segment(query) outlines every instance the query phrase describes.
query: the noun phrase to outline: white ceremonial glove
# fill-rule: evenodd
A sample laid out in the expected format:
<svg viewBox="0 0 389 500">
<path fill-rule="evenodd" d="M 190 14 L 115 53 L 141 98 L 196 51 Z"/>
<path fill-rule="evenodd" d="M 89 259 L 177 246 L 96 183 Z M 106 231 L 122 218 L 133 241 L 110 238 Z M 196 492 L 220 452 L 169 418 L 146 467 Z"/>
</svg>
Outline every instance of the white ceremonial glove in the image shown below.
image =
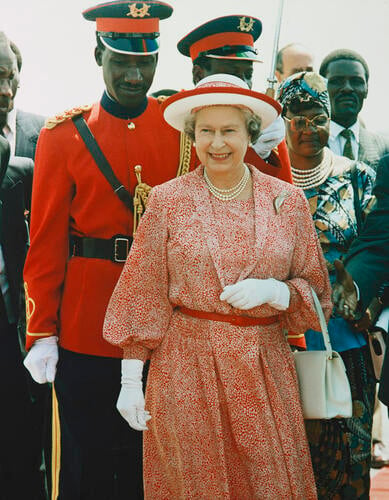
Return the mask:
<svg viewBox="0 0 389 500">
<path fill-rule="evenodd" d="M 58 360 L 58 348 L 57 344 L 58 340 L 58 336 L 50 336 L 52 337 L 43 338 L 35 341 L 24 360 L 24 364 L 30 373 L 32 377 L 36 382 L 41 384 L 54 381 L 56 373 L 56 368 Z"/>
<path fill-rule="evenodd" d="M 148 411 L 145 410 L 145 401 L 143 391 L 142 383 L 143 361 L 135 359 L 122 359 L 122 377 L 121 382 L 122 386 L 116 406 L 121 415 L 133 429 L 141 431 L 148 429 L 146 423 L 151 417 Z"/>
<path fill-rule="evenodd" d="M 389 307 L 385 307 L 381 312 L 374 326 L 381 328 L 387 333 L 389 332 Z"/>
<path fill-rule="evenodd" d="M 282 282 L 271 278 L 269 279 L 246 279 L 235 284 L 224 287 L 222 294 L 220 296 L 220 300 L 226 301 L 235 308 L 243 310 L 247 310 L 264 304 L 268 304 L 273 307 L 279 310 L 285 310 L 289 307 L 290 293 L 288 286 Z"/>
<path fill-rule="evenodd" d="M 273 149 L 284 139 L 285 135 L 285 126 L 283 118 L 280 115 L 273 123 L 263 130 L 256 143 L 252 146 L 255 151 L 262 159 L 267 159 Z"/>
</svg>

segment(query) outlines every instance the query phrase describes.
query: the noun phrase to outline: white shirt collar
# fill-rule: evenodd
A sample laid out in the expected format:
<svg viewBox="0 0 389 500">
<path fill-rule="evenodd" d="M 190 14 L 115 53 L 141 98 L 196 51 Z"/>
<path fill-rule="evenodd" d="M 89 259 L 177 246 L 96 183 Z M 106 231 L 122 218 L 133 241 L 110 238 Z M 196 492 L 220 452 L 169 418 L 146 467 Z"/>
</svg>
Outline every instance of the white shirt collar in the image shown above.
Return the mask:
<svg viewBox="0 0 389 500">
<path fill-rule="evenodd" d="M 330 122 L 330 134 L 334 139 L 338 137 L 339 135 L 345 128 L 332 120 Z M 358 144 L 359 142 L 359 137 L 360 127 L 358 119 L 352 126 L 348 127 L 353 133 L 355 139 Z"/>
<path fill-rule="evenodd" d="M 7 132 L 11 132 L 14 136 L 16 132 L 16 109 L 14 108 L 8 113 L 7 118 L 6 128 L 7 126 L 8 128 Z"/>
</svg>

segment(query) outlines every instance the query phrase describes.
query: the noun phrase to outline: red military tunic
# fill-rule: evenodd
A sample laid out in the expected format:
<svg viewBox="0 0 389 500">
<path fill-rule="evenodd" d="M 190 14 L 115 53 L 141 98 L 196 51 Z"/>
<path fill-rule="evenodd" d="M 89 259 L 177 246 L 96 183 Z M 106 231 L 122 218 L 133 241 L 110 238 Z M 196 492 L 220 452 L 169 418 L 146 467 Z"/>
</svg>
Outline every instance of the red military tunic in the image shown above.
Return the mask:
<svg viewBox="0 0 389 500">
<path fill-rule="evenodd" d="M 119 199 L 98 168 L 77 131 L 72 121 L 68 119 L 51 130 L 44 129 L 40 136 L 37 148 L 31 211 L 31 247 L 28 254 L 24 272 L 27 307 L 27 349 L 38 339 L 52 335 L 58 335 L 60 344 L 63 348 L 80 353 L 121 358 L 122 350 L 106 342 L 102 336 L 102 327 L 107 305 L 124 265 L 101 259 L 78 257 L 69 258 L 69 233 L 77 236 L 108 239 L 117 234 L 132 235 L 133 215 Z M 83 115 L 118 179 L 133 194 L 137 182 L 134 170 L 135 165 L 142 165 L 142 181 L 152 186 L 160 184 L 176 176 L 179 162 L 179 133 L 164 122 L 158 101 L 149 97 L 146 109 L 139 116 L 132 118 L 122 116 L 123 108 L 109 99 L 105 94 L 101 102 L 93 105 L 91 110 Z"/>
<path fill-rule="evenodd" d="M 247 152 L 245 157 L 245 161 L 250 164 L 255 166 L 262 172 L 271 176 L 292 184 L 292 178 L 290 166 L 273 150 L 270 154 L 266 161 L 259 157 L 253 148 L 249 148 Z"/>
</svg>

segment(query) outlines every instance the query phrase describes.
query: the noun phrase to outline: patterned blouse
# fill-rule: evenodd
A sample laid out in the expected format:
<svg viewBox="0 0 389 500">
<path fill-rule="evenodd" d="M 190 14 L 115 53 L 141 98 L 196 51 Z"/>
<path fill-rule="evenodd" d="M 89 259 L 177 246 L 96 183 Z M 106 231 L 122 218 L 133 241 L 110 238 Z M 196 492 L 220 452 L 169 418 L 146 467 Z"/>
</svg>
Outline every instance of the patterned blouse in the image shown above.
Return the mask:
<svg viewBox="0 0 389 500">
<path fill-rule="evenodd" d="M 333 263 L 335 259 L 341 259 L 347 252 L 353 240 L 358 235 L 358 230 L 354 207 L 354 194 L 351 179 L 351 168 L 354 162 L 347 158 L 335 155 L 328 149 L 333 158 L 334 166 L 332 176 L 328 177 L 319 187 L 303 190 L 309 202 L 311 212 L 327 265 L 331 283 L 335 281 L 336 275 Z M 347 322 L 333 313 L 329 326 L 329 332 L 333 348 L 339 352 L 364 345 L 365 341 L 362 335 L 353 330 Z M 376 175 L 374 169 L 359 161 L 356 166 L 359 197 L 363 221 L 371 210 L 375 202 L 373 191 Z M 317 336 L 306 332 L 307 349 L 322 349 L 324 346 Z"/>
<path fill-rule="evenodd" d="M 334 155 L 334 174 L 318 187 L 303 190 L 309 202 L 311 212 L 330 274 L 331 282 L 335 281 L 335 273 L 333 263 L 335 259 L 339 259 L 346 254 L 352 242 L 357 235 L 358 231 L 354 207 L 354 196 L 350 170 L 353 162 L 347 158 Z M 362 211 L 363 221 L 371 210 L 375 202 L 375 198 L 372 192 L 375 181 L 375 172 L 371 167 L 361 162 L 357 162 L 357 179 L 360 203 Z"/>
</svg>

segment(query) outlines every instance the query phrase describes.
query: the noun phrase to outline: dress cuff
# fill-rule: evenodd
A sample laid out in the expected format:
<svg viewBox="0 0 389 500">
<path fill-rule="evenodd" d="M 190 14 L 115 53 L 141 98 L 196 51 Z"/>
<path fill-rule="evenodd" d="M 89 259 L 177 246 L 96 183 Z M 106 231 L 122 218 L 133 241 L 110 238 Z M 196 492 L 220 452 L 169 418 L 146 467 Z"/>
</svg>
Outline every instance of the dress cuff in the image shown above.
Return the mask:
<svg viewBox="0 0 389 500">
<path fill-rule="evenodd" d="M 123 348 L 123 359 L 136 359 L 140 360 L 144 362 L 148 359 L 150 358 L 150 350 L 146 348 L 139 344 L 134 344 L 131 345 L 131 346 Z"/>
</svg>

